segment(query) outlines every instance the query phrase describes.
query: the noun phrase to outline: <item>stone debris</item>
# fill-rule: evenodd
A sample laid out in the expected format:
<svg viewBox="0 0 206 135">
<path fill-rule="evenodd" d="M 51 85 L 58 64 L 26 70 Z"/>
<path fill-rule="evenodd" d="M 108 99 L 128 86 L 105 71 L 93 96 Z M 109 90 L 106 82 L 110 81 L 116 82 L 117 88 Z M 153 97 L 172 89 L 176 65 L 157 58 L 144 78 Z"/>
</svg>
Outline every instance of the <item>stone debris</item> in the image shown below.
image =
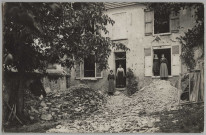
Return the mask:
<svg viewBox="0 0 206 135">
<path fill-rule="evenodd" d="M 70 91 L 48 95 L 48 96 L 38 103 L 32 102 L 32 104 L 37 104 L 32 110 L 30 106 L 30 114 L 36 114 L 33 117 L 38 114 L 40 118 L 46 120 L 50 120 L 51 116 L 53 116 L 51 120 L 62 119 L 60 124 L 53 128 L 47 130 L 47 133 L 119 133 L 126 132 L 131 133 L 158 132 L 160 128 L 155 126 L 155 122 L 160 122 L 160 115 L 149 115 L 156 112 L 161 112 L 165 110 L 171 110 L 177 109 L 178 99 L 178 93 L 176 88 L 170 85 L 170 81 L 158 80 L 154 80 L 152 83 L 129 97 L 125 95 L 121 92 L 116 92 L 115 96 L 107 96 L 103 97 L 99 92 L 92 91 L 87 88 L 84 90 L 80 90 L 77 88 L 71 88 Z M 30 103 L 29 105 L 31 106 L 31 102 L 27 101 Z M 36 109 L 39 113 L 35 112 Z M 103 102 L 106 100 L 108 102 Z"/>
<path fill-rule="evenodd" d="M 179 99 L 178 94 L 178 89 L 172 86 L 169 81 L 161 80 L 155 80 L 148 86 L 147 86 L 132 96 L 136 98 L 135 102 L 141 102 L 145 111 L 149 113 L 155 112 L 159 112 L 165 110 L 177 110 L 178 100 Z"/>
<path fill-rule="evenodd" d="M 62 123 L 62 127 L 60 126 L 51 129 L 46 132 L 50 133 L 54 132 L 61 133 L 92 133 L 90 132 L 97 133 L 112 133 L 127 132 L 131 133 L 158 132 L 160 127 L 155 127 L 155 123 L 160 121 L 160 117 L 156 115 L 148 115 L 155 112 L 160 112 L 164 110 L 169 110 L 176 107 L 177 103 L 177 89 L 170 85 L 170 81 L 158 80 L 154 80 L 151 84 L 140 91 L 135 93 L 132 97 L 128 97 L 121 93 L 121 92 L 114 96 L 107 97 L 107 102 L 104 107 L 99 113 L 95 113 L 85 119 L 78 119 L 71 123 L 66 122 Z M 141 115 L 144 113 L 146 115 Z"/>
<path fill-rule="evenodd" d="M 39 99 L 39 98 L 34 96 L 30 93 L 28 93 L 25 97 L 25 107 L 31 119 L 39 120 L 43 120 L 47 121 L 51 120 L 68 119 L 73 119 L 76 117 L 80 117 L 84 114 L 85 115 L 89 115 L 100 107 L 102 107 L 104 100 L 105 102 L 103 95 L 99 93 L 99 92 L 92 89 L 85 85 L 78 85 L 80 86 L 72 87 L 67 91 L 57 92 L 55 93 L 49 92 L 46 97 L 40 100 Z"/>
</svg>

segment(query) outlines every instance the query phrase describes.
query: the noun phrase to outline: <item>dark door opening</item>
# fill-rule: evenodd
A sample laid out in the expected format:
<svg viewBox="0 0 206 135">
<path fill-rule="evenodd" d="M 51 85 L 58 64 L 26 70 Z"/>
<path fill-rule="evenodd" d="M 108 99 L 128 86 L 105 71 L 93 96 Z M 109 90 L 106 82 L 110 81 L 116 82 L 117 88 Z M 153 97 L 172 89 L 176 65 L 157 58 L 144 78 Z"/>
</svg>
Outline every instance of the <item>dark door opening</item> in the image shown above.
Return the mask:
<svg viewBox="0 0 206 135">
<path fill-rule="evenodd" d="M 120 64 L 124 70 L 126 76 L 126 52 L 118 52 L 116 53 L 115 54 L 115 68 L 116 66 L 115 71 L 116 69 L 115 73 L 117 73 L 117 69 L 119 66 Z M 126 87 L 126 78 L 124 78 L 123 82 L 121 82 L 117 81 L 117 77 L 116 79 L 116 88 L 119 88 Z M 120 84 L 121 83 L 123 84 Z"/>
<path fill-rule="evenodd" d="M 157 54 L 157 55 L 159 59 L 159 65 L 160 63 L 161 56 L 163 53 L 165 57 L 168 61 L 168 75 L 171 75 L 171 49 L 169 48 L 167 49 L 154 49 L 153 51 L 154 53 L 152 54 Z M 158 74 L 157 76 L 159 76 Z"/>
</svg>

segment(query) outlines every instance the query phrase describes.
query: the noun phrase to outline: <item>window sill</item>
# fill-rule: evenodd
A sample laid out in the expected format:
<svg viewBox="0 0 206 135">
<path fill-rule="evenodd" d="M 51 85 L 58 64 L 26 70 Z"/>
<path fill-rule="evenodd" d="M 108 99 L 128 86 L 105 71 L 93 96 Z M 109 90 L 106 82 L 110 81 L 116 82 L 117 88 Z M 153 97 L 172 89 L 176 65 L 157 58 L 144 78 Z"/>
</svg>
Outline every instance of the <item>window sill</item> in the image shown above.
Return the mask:
<svg viewBox="0 0 206 135">
<path fill-rule="evenodd" d="M 173 34 L 170 32 L 166 33 L 162 33 L 158 34 L 153 34 L 153 36 L 167 36 Z"/>
<path fill-rule="evenodd" d="M 115 38 L 111 40 L 113 41 L 117 41 L 124 40 L 128 40 L 128 38 L 121 38 L 117 39 L 119 38 Z"/>
<path fill-rule="evenodd" d="M 84 77 L 82 78 L 74 78 L 77 80 L 88 80 L 95 81 L 99 79 L 102 79 L 102 77 L 95 77 L 97 78 L 93 77 Z"/>
<path fill-rule="evenodd" d="M 152 78 L 156 79 L 160 79 L 160 76 L 152 76 Z M 168 78 L 172 78 L 174 76 L 168 76 Z"/>
</svg>

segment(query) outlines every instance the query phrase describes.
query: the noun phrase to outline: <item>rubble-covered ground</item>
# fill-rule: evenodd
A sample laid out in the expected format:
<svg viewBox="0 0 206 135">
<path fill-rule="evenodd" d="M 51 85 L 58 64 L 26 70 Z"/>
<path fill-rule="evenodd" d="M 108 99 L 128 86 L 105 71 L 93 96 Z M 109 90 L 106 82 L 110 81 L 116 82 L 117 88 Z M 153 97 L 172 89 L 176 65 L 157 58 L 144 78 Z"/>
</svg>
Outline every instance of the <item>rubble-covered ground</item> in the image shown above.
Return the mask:
<svg viewBox="0 0 206 135">
<path fill-rule="evenodd" d="M 25 98 L 25 110 L 28 110 L 28 113 L 30 117 L 30 119 L 35 120 L 42 120 L 49 121 L 53 120 L 70 119 L 75 119 L 79 117 L 82 117 L 84 113 L 85 114 L 89 115 L 94 112 L 98 110 L 102 106 L 105 101 L 103 94 L 102 94 L 97 91 L 92 89 L 85 85 L 77 85 L 79 86 L 71 87 L 69 90 L 56 92 L 49 92 L 45 98 L 39 99 L 36 97 L 31 96 L 31 94 L 28 94 Z"/>
<path fill-rule="evenodd" d="M 99 92 L 99 94 L 95 93 L 100 96 L 95 98 L 95 94 L 91 94 L 88 98 L 88 102 L 94 99 L 94 101 L 89 108 L 96 108 L 91 111 L 86 111 L 85 106 L 85 101 L 78 99 L 76 103 L 72 106 L 65 107 L 65 111 L 59 109 L 56 104 L 62 104 L 64 107 L 64 100 L 52 102 L 52 104 L 47 105 L 52 101 L 43 100 L 48 107 L 49 105 L 49 109 L 46 109 L 45 118 L 51 113 L 51 118 L 49 115 L 49 119 L 45 119 L 42 117 L 42 113 L 41 109 L 44 108 L 40 102 L 40 110 L 37 111 L 41 113 L 41 115 L 32 117 L 37 117 L 41 119 L 41 123 L 38 123 L 40 127 L 47 123 L 56 123 L 52 126 L 46 127 L 44 125 L 44 130 L 38 132 L 57 133 L 93 133 L 91 132 L 100 133 L 111 133 L 126 132 L 130 133 L 153 132 L 202 132 L 204 125 L 204 106 L 200 104 L 190 105 L 178 106 L 178 91 L 175 87 L 171 86 L 169 81 L 159 80 L 154 80 L 151 84 L 143 88 L 137 92 L 133 95 L 129 97 L 120 92 L 117 91 L 114 96 L 106 96 L 106 101 Z M 56 114 L 52 115 L 51 105 L 54 105 L 58 110 Z M 26 132 L 32 132 L 31 128 Z M 64 99 L 65 99 L 62 94 L 60 97 Z M 74 95 L 72 101 L 76 99 Z M 63 114 L 67 111 L 67 115 Z M 77 111 L 79 115 L 75 115 Z M 82 94 L 78 93 L 76 96 Z M 67 110 L 73 110 L 72 112 Z"/>
</svg>

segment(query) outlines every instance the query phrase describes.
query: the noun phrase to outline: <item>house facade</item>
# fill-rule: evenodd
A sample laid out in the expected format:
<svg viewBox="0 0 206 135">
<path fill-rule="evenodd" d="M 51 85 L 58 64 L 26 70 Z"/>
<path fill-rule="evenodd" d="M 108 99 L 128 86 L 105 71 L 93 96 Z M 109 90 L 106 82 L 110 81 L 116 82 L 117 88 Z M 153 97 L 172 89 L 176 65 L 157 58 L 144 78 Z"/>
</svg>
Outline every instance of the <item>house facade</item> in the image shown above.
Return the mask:
<svg viewBox="0 0 206 135">
<path fill-rule="evenodd" d="M 107 28 L 109 32 L 107 35 L 103 33 L 103 35 L 111 38 L 113 42 L 125 44 L 130 50 L 129 51 L 117 50 L 113 49 L 111 54 L 108 60 L 109 69 L 102 71 L 98 71 L 98 63 L 95 63 L 92 58 L 90 59 L 84 60 L 84 62 L 78 63 L 71 69 L 71 73 L 70 82 L 71 86 L 81 83 L 85 83 L 93 88 L 102 90 L 106 90 L 108 86 L 107 77 L 109 70 L 113 70 L 115 75 L 117 68 L 120 63 L 126 72 L 128 71 L 128 68 L 132 69 L 139 82 L 139 86 L 142 87 L 146 85 L 154 79 L 160 78 L 158 75 L 154 76 L 152 68 L 153 64 L 154 53 L 161 59 L 161 54 L 164 54 L 168 61 L 168 66 L 169 80 L 173 83 L 178 79 L 179 74 L 187 71 L 186 66 L 182 62 L 180 58 L 181 50 L 181 45 L 177 38 L 184 34 L 188 29 L 192 28 L 195 24 L 195 19 L 193 16 L 195 12 L 194 9 L 189 8 L 180 10 L 179 14 L 173 13 L 165 17 L 157 16 L 154 11 L 150 11 L 146 9 L 146 5 L 138 3 L 105 3 L 106 9 L 108 10 L 104 12 L 115 21 L 115 25 L 108 25 Z M 162 23 L 160 24 L 156 23 L 156 19 L 161 19 Z M 127 84 L 127 80 L 125 80 L 125 87 Z"/>
</svg>

